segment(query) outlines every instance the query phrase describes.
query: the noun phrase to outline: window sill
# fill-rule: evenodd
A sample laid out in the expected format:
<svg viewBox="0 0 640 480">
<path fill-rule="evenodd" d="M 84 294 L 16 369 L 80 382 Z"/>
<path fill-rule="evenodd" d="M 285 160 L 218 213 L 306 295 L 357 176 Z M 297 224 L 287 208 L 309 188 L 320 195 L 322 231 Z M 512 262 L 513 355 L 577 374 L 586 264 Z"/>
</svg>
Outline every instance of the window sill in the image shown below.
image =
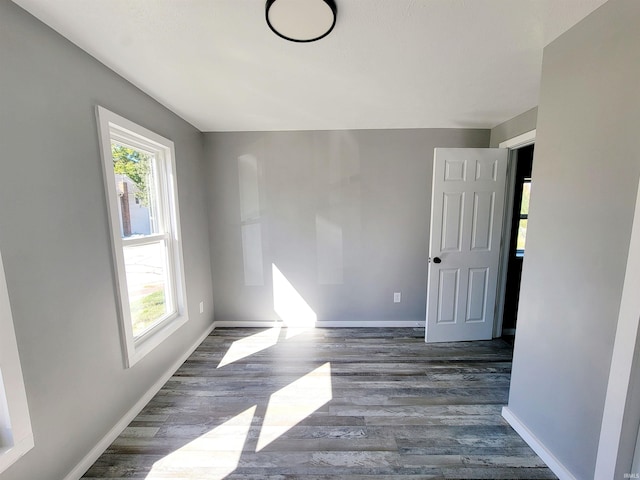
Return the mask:
<svg viewBox="0 0 640 480">
<path fill-rule="evenodd" d="M 127 367 L 131 368 L 139 361 L 159 345 L 188 321 L 188 316 L 185 314 L 166 321 L 160 325 L 143 337 L 133 343 L 133 345 L 127 346 Z"/>
<path fill-rule="evenodd" d="M 29 435 L 12 445 L 13 446 L 0 448 L 0 473 L 4 472 L 7 469 L 34 447 L 34 440 L 33 435 Z"/>
</svg>

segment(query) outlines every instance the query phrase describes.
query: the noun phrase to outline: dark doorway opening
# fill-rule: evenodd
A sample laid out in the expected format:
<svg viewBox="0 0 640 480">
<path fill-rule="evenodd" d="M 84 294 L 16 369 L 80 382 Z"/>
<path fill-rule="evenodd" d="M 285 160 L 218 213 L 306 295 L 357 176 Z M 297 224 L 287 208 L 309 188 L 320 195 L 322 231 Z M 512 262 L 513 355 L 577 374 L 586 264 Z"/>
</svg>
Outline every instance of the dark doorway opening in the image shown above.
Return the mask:
<svg viewBox="0 0 640 480">
<path fill-rule="evenodd" d="M 509 248 L 503 317 L 503 335 L 514 335 L 516 326 L 522 268 L 526 247 L 526 234 L 527 230 L 529 202 L 531 187 L 531 177 L 534 147 L 533 143 L 516 150 L 516 173 L 513 209 L 511 220 L 511 232 Z"/>
</svg>

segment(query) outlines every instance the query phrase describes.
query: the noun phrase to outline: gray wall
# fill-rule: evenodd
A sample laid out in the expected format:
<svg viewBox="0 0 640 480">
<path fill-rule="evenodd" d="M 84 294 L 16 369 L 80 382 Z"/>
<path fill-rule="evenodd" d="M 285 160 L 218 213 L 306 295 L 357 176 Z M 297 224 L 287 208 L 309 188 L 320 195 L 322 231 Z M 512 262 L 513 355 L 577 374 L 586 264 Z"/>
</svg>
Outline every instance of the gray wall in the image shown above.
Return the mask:
<svg viewBox="0 0 640 480">
<path fill-rule="evenodd" d="M 497 148 L 501 142 L 532 130 L 536 129 L 538 108 L 535 107 L 495 127 L 491 130 L 490 145 L 493 148 Z"/>
<path fill-rule="evenodd" d="M 65 476 L 209 326 L 213 316 L 204 176 L 202 134 L 9 1 L 0 1 L 0 136 L 1 154 L 0 193 L 0 242 L 35 438 L 35 448 L 0 476 L 2 480 L 59 479 Z M 124 369 L 116 309 L 110 239 L 94 109 L 98 103 L 175 141 L 190 321 L 164 343 L 128 371 Z M 198 303 L 205 301 L 205 314 L 199 315 Z"/>
<path fill-rule="evenodd" d="M 424 322 L 425 312 L 433 147 L 487 147 L 489 139 L 489 130 L 425 130 L 217 133 L 206 134 L 205 150 L 209 167 L 208 177 L 212 261 L 217 321 L 266 321 L 282 317 L 274 311 L 272 263 L 298 292 L 320 322 L 364 321 L 403 321 Z M 402 291 L 402 303 L 393 304 L 393 294 Z"/>
<path fill-rule="evenodd" d="M 625 269 L 640 168 L 637 139 L 640 131 L 640 49 L 640 3 L 636 0 L 611 0 L 548 46 L 544 51 L 528 238 L 523 272 L 509 408 L 578 479 L 593 478 L 593 474 Z"/>
</svg>

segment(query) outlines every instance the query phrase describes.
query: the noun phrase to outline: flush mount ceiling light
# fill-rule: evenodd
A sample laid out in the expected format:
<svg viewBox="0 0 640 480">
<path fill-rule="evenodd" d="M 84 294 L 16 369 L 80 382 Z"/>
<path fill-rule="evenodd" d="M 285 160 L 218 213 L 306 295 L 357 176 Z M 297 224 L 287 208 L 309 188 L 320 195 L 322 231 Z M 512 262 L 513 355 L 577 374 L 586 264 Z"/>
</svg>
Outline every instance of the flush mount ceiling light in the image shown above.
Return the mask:
<svg viewBox="0 0 640 480">
<path fill-rule="evenodd" d="M 266 0 L 266 21 L 273 32 L 284 39 L 296 42 L 310 42 L 318 40 L 329 34 L 335 26 L 337 11 L 337 7 L 334 0 Z"/>
</svg>

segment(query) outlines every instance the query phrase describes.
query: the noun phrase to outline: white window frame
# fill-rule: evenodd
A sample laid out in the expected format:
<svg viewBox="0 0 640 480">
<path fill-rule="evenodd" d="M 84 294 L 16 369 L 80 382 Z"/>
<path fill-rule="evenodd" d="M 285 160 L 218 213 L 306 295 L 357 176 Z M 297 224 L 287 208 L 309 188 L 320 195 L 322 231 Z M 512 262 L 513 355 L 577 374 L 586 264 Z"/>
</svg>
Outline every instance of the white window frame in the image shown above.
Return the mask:
<svg viewBox="0 0 640 480">
<path fill-rule="evenodd" d="M 0 474 L 34 447 L 34 441 L 26 394 L 13 323 L 1 254 L 0 257 Z"/>
<path fill-rule="evenodd" d="M 104 170 L 104 179 L 112 238 L 112 246 L 117 282 L 117 304 L 126 364 L 130 368 L 178 329 L 188 320 L 183 256 L 181 239 L 174 142 L 147 129 L 100 106 L 96 108 L 102 160 Z M 162 183 L 160 203 L 162 204 L 162 221 L 167 233 L 155 234 L 139 238 L 123 239 L 121 235 L 118 200 L 111 149 L 112 140 L 153 155 L 164 168 L 158 168 L 158 178 Z M 165 239 L 167 246 L 169 262 L 167 274 L 172 277 L 173 290 L 166 303 L 173 306 L 174 311 L 154 327 L 135 339 L 133 334 L 123 248 L 130 245 L 152 243 L 161 239 Z"/>
</svg>

